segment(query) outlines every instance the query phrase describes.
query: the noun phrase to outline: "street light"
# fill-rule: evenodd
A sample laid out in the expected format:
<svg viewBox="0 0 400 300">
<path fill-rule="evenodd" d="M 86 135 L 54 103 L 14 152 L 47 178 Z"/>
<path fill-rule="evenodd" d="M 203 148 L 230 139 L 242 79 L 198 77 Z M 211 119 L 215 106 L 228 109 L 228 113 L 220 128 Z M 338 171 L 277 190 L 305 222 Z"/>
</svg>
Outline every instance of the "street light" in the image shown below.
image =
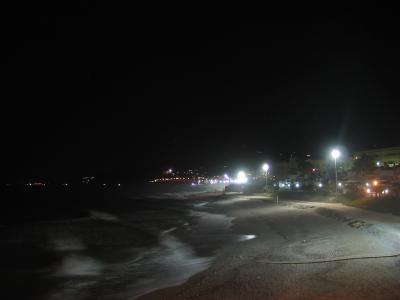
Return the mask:
<svg viewBox="0 0 400 300">
<path fill-rule="evenodd" d="M 247 183 L 248 179 L 246 173 L 243 171 L 239 171 L 237 175 L 236 182 L 238 184 L 242 184 Z"/>
<path fill-rule="evenodd" d="M 267 179 L 268 171 L 270 167 L 267 163 L 265 163 L 262 165 L 262 169 L 265 173 L 265 190 L 267 193 Z"/>
<path fill-rule="evenodd" d="M 340 156 L 341 153 L 340 152 L 338 149 L 334 149 L 331 151 L 331 155 L 334 160 L 335 168 L 335 196 L 337 196 L 337 185 L 338 187 L 337 178 L 337 160 Z"/>
</svg>

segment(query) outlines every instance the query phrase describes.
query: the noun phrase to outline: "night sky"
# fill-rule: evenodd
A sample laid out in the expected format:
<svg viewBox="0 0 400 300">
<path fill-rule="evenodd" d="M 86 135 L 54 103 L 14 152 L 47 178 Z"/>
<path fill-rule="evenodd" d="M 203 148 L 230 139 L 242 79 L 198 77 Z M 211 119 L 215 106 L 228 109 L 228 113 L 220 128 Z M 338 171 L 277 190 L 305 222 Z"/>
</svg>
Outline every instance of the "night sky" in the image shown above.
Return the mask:
<svg viewBox="0 0 400 300">
<path fill-rule="evenodd" d="M 129 174 L 137 178 L 149 176 L 166 167 L 203 167 L 217 169 L 224 166 L 279 157 L 279 153 L 310 153 L 321 156 L 326 147 L 337 144 L 344 145 L 351 151 L 374 147 L 400 145 L 398 115 L 400 50 L 398 16 L 390 10 L 369 12 L 337 10 L 283 9 L 238 6 L 204 7 L 163 6 L 111 7 L 107 4 L 82 2 L 68 6 L 40 5 L 11 8 L 3 41 L 4 55 L 1 121 L 2 143 L 2 178 L 42 177 L 57 178 L 96 174 L 100 172 Z"/>
</svg>

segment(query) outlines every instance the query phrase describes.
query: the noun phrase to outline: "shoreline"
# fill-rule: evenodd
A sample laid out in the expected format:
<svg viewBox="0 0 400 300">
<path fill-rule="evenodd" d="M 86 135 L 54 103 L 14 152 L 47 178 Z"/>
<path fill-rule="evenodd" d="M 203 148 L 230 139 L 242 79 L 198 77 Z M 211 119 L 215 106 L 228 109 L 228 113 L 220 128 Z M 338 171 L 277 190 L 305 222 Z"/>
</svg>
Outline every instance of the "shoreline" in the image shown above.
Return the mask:
<svg viewBox="0 0 400 300">
<path fill-rule="evenodd" d="M 40 299 L 73 299 L 81 294 L 108 299 L 127 299 L 139 291 L 138 286 L 144 290 L 143 294 L 161 287 L 157 282 L 164 279 L 167 283 L 161 286 L 171 286 L 184 281 L 194 273 L 204 269 L 209 263 L 209 258 L 205 255 L 199 256 L 186 241 L 181 240 L 177 233 L 187 234 L 185 232 L 199 222 L 199 216 L 192 215 L 190 211 L 198 203 L 204 202 L 205 196 L 197 198 L 192 195 L 185 202 L 180 199 L 128 199 L 116 203 L 116 207 L 110 211 L 98 209 L 88 210 L 87 216 L 80 218 L 54 219 L 22 223 L 8 224 L 2 227 L 2 246 L 6 251 L 0 264 L 7 270 L 7 276 L 2 281 L 24 299 L 28 295 Z M 22 289 L 22 284 L 7 278 L 19 278 L 21 269 L 28 276 L 34 276 L 30 283 L 36 288 L 29 291 Z M 154 283 L 147 285 L 146 278 L 152 280 L 155 274 Z M 122 204 L 127 204 L 125 212 L 121 209 Z M 217 196 L 212 192 L 208 198 Z M 11 262 L 15 268 L 8 269 Z M 144 273 L 145 280 L 140 283 Z M 178 279 L 172 279 L 177 274 Z M 184 273 L 184 279 L 179 277 Z"/>
<path fill-rule="evenodd" d="M 330 299 L 323 288 L 315 283 L 321 281 L 320 274 L 326 274 L 330 279 L 330 292 L 337 298 L 350 299 L 337 292 L 339 287 L 351 293 L 351 287 L 367 280 L 375 290 L 386 293 L 378 284 L 385 284 L 387 290 L 400 299 L 400 293 L 391 288 L 400 285 L 400 273 L 395 266 L 400 264 L 400 259 L 392 256 L 400 251 L 400 216 L 356 208 L 332 199 L 326 195 L 300 193 L 281 197 L 278 206 L 273 194 L 228 194 L 212 191 L 194 193 L 190 190 L 179 198 L 136 198 L 120 201 L 109 211 L 91 210 L 86 218 L 2 226 L 3 246 L 7 250 L 2 261 L 3 267 L 11 263 L 28 274 L 41 273 L 31 281 L 39 296 L 51 299 L 72 299 L 81 295 L 87 295 L 88 299 L 111 300 L 138 299 L 185 299 L 189 298 L 210 299 L 312 299 L 316 295 Z M 286 290 L 302 284 L 305 289 L 300 292 L 308 296 L 303 298 L 296 294 L 285 294 Z M 360 288 L 364 297 L 351 299 L 371 299 L 375 292 L 368 287 Z M 19 273 L 10 269 L 3 282 L 7 283 Z M 11 288 L 26 296 L 17 283 L 9 282 Z M 18 236 L 27 237 L 19 241 Z M 34 250 L 29 244 L 36 245 Z"/>
<path fill-rule="evenodd" d="M 400 217 L 383 214 L 351 207 L 336 203 L 328 203 L 284 200 L 277 206 L 274 199 L 259 195 L 237 195 L 221 198 L 207 205 L 209 212 L 222 213 L 234 218 L 232 228 L 233 234 L 254 234 L 254 239 L 224 246 L 216 252 L 216 258 L 209 268 L 191 277 L 183 284 L 158 290 L 136 298 L 140 300 L 159 299 L 319 299 L 376 299 L 382 296 L 388 299 L 400 299 L 400 272 L 397 267 L 400 262 L 398 257 L 364 260 L 334 261 L 341 258 L 354 256 L 389 255 L 400 251 L 400 242 L 393 232 L 400 229 Z M 306 262 L 298 266 L 293 262 Z M 314 260 L 322 263 L 310 264 Z M 325 263 L 324 259 L 333 260 Z"/>
</svg>

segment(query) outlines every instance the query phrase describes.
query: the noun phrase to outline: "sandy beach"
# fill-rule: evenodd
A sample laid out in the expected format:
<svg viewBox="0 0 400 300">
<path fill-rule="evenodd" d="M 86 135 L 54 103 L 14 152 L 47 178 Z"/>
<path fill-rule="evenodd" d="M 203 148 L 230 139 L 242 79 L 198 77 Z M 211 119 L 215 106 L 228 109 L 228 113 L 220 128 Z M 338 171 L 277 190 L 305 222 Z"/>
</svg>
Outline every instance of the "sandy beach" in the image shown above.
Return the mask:
<svg viewBox="0 0 400 300">
<path fill-rule="evenodd" d="M 400 226 L 399 205 L 396 199 L 368 199 L 337 204 L 330 195 L 298 193 L 287 195 L 281 194 L 279 204 L 272 195 L 258 194 L 248 195 L 223 193 L 213 190 L 195 190 L 190 187 L 171 187 L 166 191 L 161 190 L 150 197 L 127 197 L 135 192 L 134 188 L 107 192 L 102 190 L 97 193 L 70 194 L 77 204 L 71 214 L 57 220 L 26 221 L 24 212 L 15 215 L 15 223 L 1 225 L 1 245 L 4 252 L 0 264 L 5 295 L 13 295 L 7 299 L 88 300 L 180 299 L 400 299 Z M 86 202 L 78 205 L 83 196 L 88 197 Z"/>
<path fill-rule="evenodd" d="M 336 203 L 311 202 L 290 200 L 276 203 L 275 198 L 258 195 L 249 196 L 239 195 L 217 198 L 203 205 L 202 210 L 209 213 L 223 214 L 232 219 L 230 227 L 227 232 L 249 238 L 233 243 L 227 243 L 215 250 L 215 258 L 209 268 L 193 276 L 181 285 L 158 290 L 138 298 L 142 300 L 153 299 L 400 299 L 400 271 L 400 217 L 392 215 L 355 208 Z M 214 243 L 212 230 L 209 234 L 209 243 Z"/>
</svg>

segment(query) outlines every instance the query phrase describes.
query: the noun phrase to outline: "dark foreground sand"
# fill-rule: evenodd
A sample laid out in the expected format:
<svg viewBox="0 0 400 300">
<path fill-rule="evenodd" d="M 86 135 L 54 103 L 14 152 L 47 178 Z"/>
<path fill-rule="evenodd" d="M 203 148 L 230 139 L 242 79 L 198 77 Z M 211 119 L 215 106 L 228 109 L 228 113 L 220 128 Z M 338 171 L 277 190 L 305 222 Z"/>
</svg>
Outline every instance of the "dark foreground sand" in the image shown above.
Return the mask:
<svg viewBox="0 0 400 300">
<path fill-rule="evenodd" d="M 237 196 L 218 200 L 204 207 L 205 211 L 226 214 L 234 218 L 232 229 L 236 234 L 256 235 L 254 239 L 227 245 L 219 250 L 210 268 L 193 276 L 182 285 L 159 290 L 138 298 L 143 299 L 400 299 L 400 256 L 400 221 L 400 217 L 389 214 L 374 212 L 332 203 L 282 201 L 277 206 L 274 200 L 259 196 Z"/>
</svg>

